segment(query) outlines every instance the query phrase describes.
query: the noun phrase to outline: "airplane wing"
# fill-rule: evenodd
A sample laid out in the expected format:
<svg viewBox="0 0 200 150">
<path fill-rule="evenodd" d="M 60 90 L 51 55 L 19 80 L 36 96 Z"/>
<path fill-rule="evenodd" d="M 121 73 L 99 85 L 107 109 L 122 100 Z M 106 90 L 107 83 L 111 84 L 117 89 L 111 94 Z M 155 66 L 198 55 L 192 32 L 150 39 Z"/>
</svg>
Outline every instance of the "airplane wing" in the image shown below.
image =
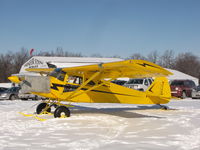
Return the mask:
<svg viewBox="0 0 200 150">
<path fill-rule="evenodd" d="M 118 78 L 123 77 L 134 78 L 151 77 L 155 77 L 172 75 L 172 73 L 161 67 L 160 66 L 150 62 L 143 60 L 124 60 L 126 61 L 122 61 L 116 62 L 106 63 L 91 65 L 76 67 L 62 68 L 63 71 L 67 72 L 68 75 L 72 75 L 85 74 L 89 76 L 90 75 L 96 72 L 102 71 L 101 76 L 101 78 Z"/>
<path fill-rule="evenodd" d="M 24 70 L 31 72 L 40 73 L 47 74 L 53 71 L 55 68 L 28 68 Z"/>
<path fill-rule="evenodd" d="M 165 76 L 172 75 L 172 73 L 161 67 L 160 66 L 150 62 L 143 60 L 127 60 L 123 61 L 115 62 L 90 65 L 74 67 L 70 67 L 62 68 L 62 70 L 71 76 L 80 76 L 80 74 L 83 74 L 87 76 L 90 76 L 96 72 L 102 72 L 101 74 L 101 78 L 118 78 L 123 77 L 134 78 L 153 77 Z M 25 70 L 38 73 L 45 73 L 47 74 L 54 70 L 54 68 L 30 68 Z"/>
</svg>

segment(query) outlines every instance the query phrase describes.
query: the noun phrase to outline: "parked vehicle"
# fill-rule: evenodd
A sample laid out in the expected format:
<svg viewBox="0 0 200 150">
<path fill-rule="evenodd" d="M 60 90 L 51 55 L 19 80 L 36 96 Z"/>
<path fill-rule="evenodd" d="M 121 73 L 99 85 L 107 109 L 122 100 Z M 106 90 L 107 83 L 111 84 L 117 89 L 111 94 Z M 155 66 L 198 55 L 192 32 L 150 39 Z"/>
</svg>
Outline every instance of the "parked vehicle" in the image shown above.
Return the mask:
<svg viewBox="0 0 200 150">
<path fill-rule="evenodd" d="M 24 100 L 32 99 L 33 100 L 38 100 L 38 96 L 33 94 L 26 93 L 24 94 L 20 93 L 20 90 L 18 95 L 19 99 Z"/>
<path fill-rule="evenodd" d="M 115 80 L 111 82 L 119 85 L 123 85 L 128 81 L 122 80 Z"/>
<path fill-rule="evenodd" d="M 200 99 L 200 84 L 199 87 L 198 85 L 196 89 L 192 91 L 192 98 L 195 99 Z"/>
<path fill-rule="evenodd" d="M 153 79 L 151 78 L 140 78 L 136 79 L 129 79 L 129 81 L 128 81 L 123 85 L 126 87 L 134 89 L 141 91 L 146 91 L 149 86 L 150 86 L 153 81 Z"/>
<path fill-rule="evenodd" d="M 9 88 L 1 87 L 0 88 L 0 93 L 1 93 L 7 90 Z"/>
<path fill-rule="evenodd" d="M 195 81 L 189 80 L 175 80 L 173 81 L 172 81 L 170 85 L 171 89 L 171 92 L 172 96 L 182 98 L 190 97 L 192 96 L 192 92 L 196 87 L 195 83 L 193 82 Z"/>
<path fill-rule="evenodd" d="M 7 99 L 11 100 L 18 99 L 18 93 L 20 89 L 20 87 L 12 87 L 8 89 L 1 93 L 0 94 L 0 99 Z"/>
<path fill-rule="evenodd" d="M 19 90 L 19 94 L 18 95 L 19 99 L 24 100 L 29 100 L 27 99 L 36 100 L 42 99 L 42 100 L 46 99 L 46 98 L 39 96 L 29 93 L 21 93 L 21 90 Z"/>
</svg>

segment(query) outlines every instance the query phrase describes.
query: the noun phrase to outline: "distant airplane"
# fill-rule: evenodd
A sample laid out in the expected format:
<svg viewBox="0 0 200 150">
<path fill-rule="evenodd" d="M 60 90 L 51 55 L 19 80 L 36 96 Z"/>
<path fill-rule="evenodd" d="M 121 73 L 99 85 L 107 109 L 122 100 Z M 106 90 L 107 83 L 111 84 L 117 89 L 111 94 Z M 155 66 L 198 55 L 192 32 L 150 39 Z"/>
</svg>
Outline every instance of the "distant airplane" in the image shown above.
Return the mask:
<svg viewBox="0 0 200 150">
<path fill-rule="evenodd" d="M 127 60 L 123 61 L 83 66 L 78 67 L 60 68 L 52 69 L 54 68 L 30 68 L 25 70 L 32 72 L 39 73 L 42 75 L 40 76 L 27 76 L 23 77 L 17 76 L 12 76 L 8 79 L 16 83 L 20 83 L 22 87 L 22 91 L 27 91 L 34 94 L 49 98 L 49 100 L 38 105 L 36 109 L 36 113 L 39 114 L 46 112 L 50 112 L 52 106 L 55 106 L 54 117 L 70 117 L 70 109 L 69 111 L 68 106 L 60 102 L 65 101 L 70 102 L 99 103 L 111 103 L 134 104 L 156 104 L 161 106 L 161 108 L 167 109 L 167 107 L 160 104 L 165 104 L 169 102 L 171 98 L 171 93 L 169 84 L 166 76 L 171 75 L 172 73 L 157 65 L 153 63 L 147 61 L 141 60 Z M 110 82 L 120 77 L 138 78 L 149 77 L 155 77 L 154 81 L 146 91 L 139 91 L 118 85 Z"/>
</svg>

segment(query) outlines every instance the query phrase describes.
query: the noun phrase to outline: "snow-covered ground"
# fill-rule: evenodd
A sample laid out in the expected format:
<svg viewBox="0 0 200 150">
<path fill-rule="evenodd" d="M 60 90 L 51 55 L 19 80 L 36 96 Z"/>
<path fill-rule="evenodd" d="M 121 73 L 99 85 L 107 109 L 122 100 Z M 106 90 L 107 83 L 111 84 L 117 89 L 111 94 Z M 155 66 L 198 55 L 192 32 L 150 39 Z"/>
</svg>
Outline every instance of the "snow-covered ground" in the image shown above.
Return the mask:
<svg viewBox="0 0 200 150">
<path fill-rule="evenodd" d="M 186 100 L 172 100 L 168 105 L 171 109 L 167 111 L 161 110 L 156 106 L 144 105 L 107 104 L 97 104 L 75 103 L 76 107 L 71 108 L 71 117 L 62 119 L 57 118 L 53 118 L 53 116 L 43 115 L 40 117 L 48 119 L 47 121 L 39 121 L 32 117 L 24 117 L 17 112 L 22 111 L 28 113 L 34 112 L 38 101 L 22 101 L 18 100 L 12 101 L 0 101 L 0 150 L 14 150 L 18 149 L 33 150 L 55 149 L 64 150 L 108 150 L 112 149 L 117 150 L 128 149 L 133 150 L 169 150 L 173 149 L 180 150 L 200 150 L 200 100 L 184 99 Z"/>
</svg>

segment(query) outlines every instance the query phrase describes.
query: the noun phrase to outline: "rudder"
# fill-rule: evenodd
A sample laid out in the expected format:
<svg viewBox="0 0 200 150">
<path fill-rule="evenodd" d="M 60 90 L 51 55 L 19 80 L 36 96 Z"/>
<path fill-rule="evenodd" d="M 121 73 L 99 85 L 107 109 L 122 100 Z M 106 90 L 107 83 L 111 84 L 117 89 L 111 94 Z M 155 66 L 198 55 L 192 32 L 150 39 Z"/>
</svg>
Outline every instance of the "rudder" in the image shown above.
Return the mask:
<svg viewBox="0 0 200 150">
<path fill-rule="evenodd" d="M 155 104 L 159 104 L 168 103 L 171 98 L 171 92 L 169 83 L 167 78 L 165 77 L 157 77 L 147 90 L 146 92 L 148 97 L 153 101 L 154 101 Z"/>
</svg>

